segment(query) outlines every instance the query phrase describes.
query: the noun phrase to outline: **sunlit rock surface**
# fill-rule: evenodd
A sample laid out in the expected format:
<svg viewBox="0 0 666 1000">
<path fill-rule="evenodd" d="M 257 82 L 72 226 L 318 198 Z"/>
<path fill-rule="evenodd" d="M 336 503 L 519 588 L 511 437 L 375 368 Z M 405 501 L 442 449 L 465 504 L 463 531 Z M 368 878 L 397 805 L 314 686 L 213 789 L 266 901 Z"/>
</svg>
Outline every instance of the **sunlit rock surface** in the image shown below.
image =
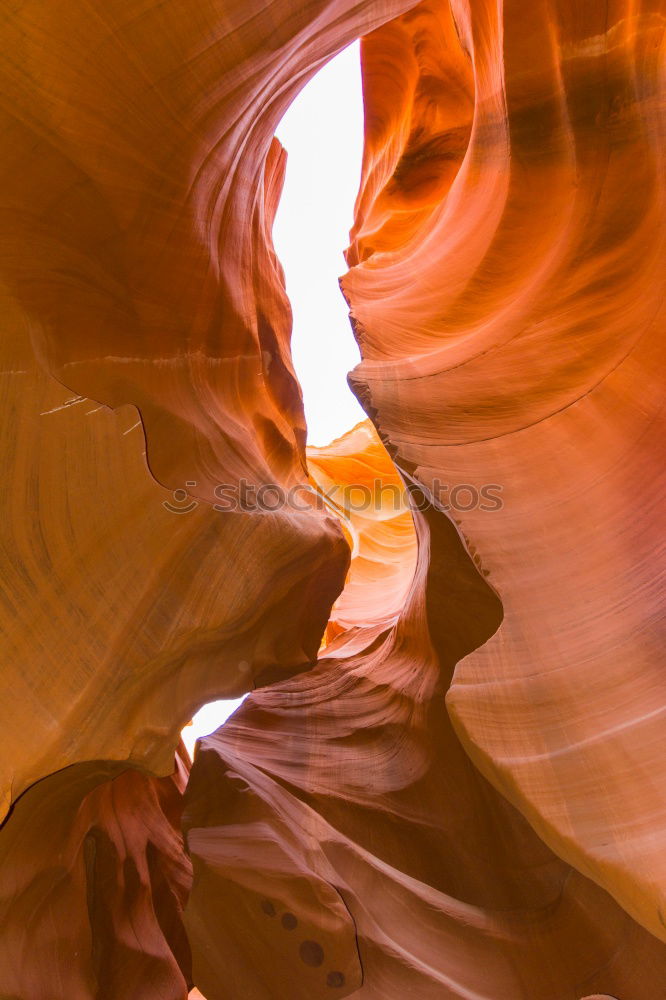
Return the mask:
<svg viewBox="0 0 666 1000">
<path fill-rule="evenodd" d="M 351 549 L 351 563 L 343 591 L 332 607 L 326 634 L 328 642 L 343 632 L 348 636 L 350 630 L 372 625 L 385 626 L 395 620 L 403 606 L 415 570 L 417 545 L 408 492 L 370 421 L 364 421 L 326 447 L 309 447 L 306 453 L 311 480 L 327 505 L 340 519 Z"/>
<path fill-rule="evenodd" d="M 666 981 L 666 814 L 663 658 L 664 30 L 664 4 L 376 0 L 147 2 L 28 1 L 8 6 L 2 17 L 2 228 L 3 584 L 0 761 L 4 825 L 0 831 L 0 997 L 10 1000 L 304 999 L 326 997 L 513 1000 L 659 1000 Z M 326 448 L 306 450 L 301 396 L 289 355 L 290 309 L 269 234 L 286 163 L 274 129 L 295 93 L 327 58 L 362 34 L 367 147 L 343 290 L 364 359 L 350 379 L 378 433 L 363 424 Z M 181 763 L 170 778 L 180 727 L 202 703 L 254 690 L 227 726 L 202 741 L 188 783 Z M 412 490 L 412 511 L 375 504 L 375 477 Z M 319 502 L 322 494 L 369 486 L 370 508 Z M 261 509 L 256 491 L 297 489 L 303 505 Z"/>
</svg>

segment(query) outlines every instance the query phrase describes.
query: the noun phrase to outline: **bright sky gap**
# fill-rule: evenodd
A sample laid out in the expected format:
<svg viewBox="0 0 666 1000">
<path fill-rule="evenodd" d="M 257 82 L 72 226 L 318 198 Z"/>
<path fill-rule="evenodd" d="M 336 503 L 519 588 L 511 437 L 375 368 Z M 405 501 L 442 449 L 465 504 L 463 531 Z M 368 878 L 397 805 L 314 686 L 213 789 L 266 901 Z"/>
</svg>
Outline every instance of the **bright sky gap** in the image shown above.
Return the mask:
<svg viewBox="0 0 666 1000">
<path fill-rule="evenodd" d="M 338 277 L 347 270 L 342 251 L 346 248 L 361 171 L 363 139 L 363 111 L 359 43 L 355 42 L 326 65 L 298 95 L 281 122 L 276 134 L 288 152 L 285 184 L 273 231 L 275 248 L 285 270 L 286 284 L 294 317 L 292 347 L 295 369 L 303 391 L 309 444 L 324 445 L 343 434 L 366 416 L 345 382 L 347 373 L 361 359 L 349 323 L 347 306 L 338 288 Z M 218 729 L 242 702 L 243 698 L 210 702 L 202 707 L 181 734 L 191 757 L 197 739 Z"/>
<path fill-rule="evenodd" d="M 349 323 L 348 308 L 338 286 L 338 279 L 347 269 L 342 250 L 348 245 L 354 205 L 360 181 L 363 145 L 363 108 L 359 42 L 354 43 L 323 67 L 296 98 L 282 120 L 276 133 L 288 153 L 286 180 L 273 231 L 274 244 L 285 271 L 287 292 L 293 309 L 292 357 L 303 393 L 310 445 L 326 445 L 366 417 L 346 383 L 347 372 L 361 360 Z"/>
</svg>

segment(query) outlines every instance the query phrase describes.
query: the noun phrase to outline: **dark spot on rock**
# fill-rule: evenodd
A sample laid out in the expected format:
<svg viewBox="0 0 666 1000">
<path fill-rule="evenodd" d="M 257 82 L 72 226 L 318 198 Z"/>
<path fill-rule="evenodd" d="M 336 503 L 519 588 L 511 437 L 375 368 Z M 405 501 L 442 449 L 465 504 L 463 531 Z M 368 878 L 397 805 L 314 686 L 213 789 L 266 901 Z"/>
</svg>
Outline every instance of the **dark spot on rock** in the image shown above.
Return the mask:
<svg viewBox="0 0 666 1000">
<path fill-rule="evenodd" d="M 274 904 L 269 900 L 266 899 L 261 901 L 261 909 L 263 913 L 273 918 L 276 914 L 276 910 Z"/>
<path fill-rule="evenodd" d="M 297 927 L 298 921 L 294 914 L 287 912 L 282 916 L 281 921 L 283 927 L 287 930 L 292 930 Z"/>
<path fill-rule="evenodd" d="M 301 943 L 299 950 L 299 954 L 303 963 L 311 967 L 318 967 L 322 965 L 324 961 L 324 951 L 320 944 L 311 940 L 306 940 Z"/>
<path fill-rule="evenodd" d="M 344 986 L 345 982 L 345 977 L 343 973 L 339 971 L 330 971 L 327 976 L 326 982 L 328 987 L 340 987 Z"/>
</svg>

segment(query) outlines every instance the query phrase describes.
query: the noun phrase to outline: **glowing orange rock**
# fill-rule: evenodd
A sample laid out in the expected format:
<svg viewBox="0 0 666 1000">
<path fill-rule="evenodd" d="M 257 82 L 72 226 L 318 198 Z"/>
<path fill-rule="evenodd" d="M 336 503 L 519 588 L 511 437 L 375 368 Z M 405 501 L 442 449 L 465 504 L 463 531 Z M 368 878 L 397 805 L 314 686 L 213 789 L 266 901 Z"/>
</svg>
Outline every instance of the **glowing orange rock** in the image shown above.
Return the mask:
<svg viewBox="0 0 666 1000">
<path fill-rule="evenodd" d="M 285 158 L 272 135 L 284 108 L 318 65 L 355 36 L 409 6 L 409 2 L 320 3 L 295 11 L 287 0 L 269 9 L 259 0 L 233 11 L 220 1 L 204 4 L 195 18 L 178 2 L 155 5 L 113 0 L 101 12 L 80 0 L 41 4 L 30 1 L 3 17 L 1 84 L 7 97 L 2 114 L 3 308 L 7 331 L 2 363 L 5 408 L 4 523 L 8 532 L 2 629 L 4 638 L 0 812 L 30 783 L 68 764 L 97 758 L 127 760 L 166 774 L 181 725 L 203 700 L 241 692 L 312 665 L 349 556 L 337 520 L 315 510 L 259 513 L 210 509 L 231 490 L 237 503 L 244 485 L 290 487 L 306 481 L 302 403 L 289 356 L 290 312 L 270 234 Z M 267 103 L 255 90 L 263 74 L 280 98 Z"/>
<path fill-rule="evenodd" d="M 125 1 L 28 3 L 8 8 L 2 16 L 2 293 L 3 337 L 0 373 L 3 413 L 2 678 L 0 692 L 0 818 L 20 798 L 2 833 L 34 910 L 47 915 L 65 908 L 52 852 L 77 831 L 78 814 L 68 780 L 129 762 L 155 774 L 169 774 L 181 725 L 201 703 L 308 669 L 316 657 L 331 605 L 341 588 L 350 558 L 337 519 L 316 510 L 264 512 L 214 509 L 221 495 L 240 497 L 242 485 L 287 487 L 305 483 L 305 430 L 300 393 L 289 358 L 290 311 L 269 234 L 285 158 L 272 136 L 283 109 L 319 64 L 352 38 L 408 6 L 409 2 L 319 3 L 297 10 L 286 0 L 269 8 L 260 0 L 232 9 L 216 0 L 191 11 L 178 2 L 150 5 Z M 97 986 L 84 961 L 66 968 L 73 939 L 88 947 L 92 916 L 86 912 L 79 856 L 72 848 L 77 881 L 70 932 L 18 925 L 25 912 L 7 916 L 13 940 L 32 964 L 5 951 L 0 962 L 0 993 L 48 996 L 62 968 L 63 992 L 94 996 Z M 177 962 L 153 926 L 133 951 L 145 954 L 137 986 L 145 997 L 187 990 Z M 103 928 L 104 954 L 113 954 L 131 928 L 133 900 L 121 898 L 125 874 L 111 864 L 105 888 L 114 920 Z M 154 906 L 156 926 L 168 916 L 168 903 L 142 882 L 141 913 Z M 52 813 L 62 798 L 57 831 L 45 840 L 50 813 L 41 811 L 40 795 L 50 789 Z M 127 980 L 101 973 L 107 996 L 127 1000 Z M 267 103 L 256 88 L 263 74 L 281 96 Z M 123 821 L 140 838 L 143 816 L 139 808 Z"/>
<path fill-rule="evenodd" d="M 340 517 L 352 551 L 351 564 L 344 590 L 331 609 L 327 634 L 329 639 L 351 628 L 372 625 L 387 625 L 393 622 L 402 608 L 414 573 L 416 561 L 416 539 L 408 497 L 405 486 L 370 422 L 365 421 L 326 447 L 308 447 L 307 458 L 310 476 L 332 510 Z"/>
<path fill-rule="evenodd" d="M 356 926 L 366 997 L 485 997 L 502 1000 L 603 996 L 648 1000 L 662 992 L 666 969 L 660 902 L 664 894 L 661 699 L 657 691 L 663 604 L 656 585 L 661 566 L 654 540 L 662 496 L 657 452 L 664 435 L 661 367 L 663 207 L 658 57 L 665 24 L 656 7 L 587 5 L 584 12 L 559 4 L 454 3 L 455 31 L 445 5 L 428 2 L 365 42 L 368 144 L 351 270 L 343 282 L 364 357 L 352 380 L 403 475 L 421 484 L 433 507 L 417 524 L 419 564 L 400 620 L 384 631 L 349 629 L 322 655 L 316 670 L 252 695 L 229 725 L 207 740 L 190 782 L 188 827 L 201 877 L 187 911 L 216 940 L 206 884 L 223 877 L 244 900 L 245 939 L 257 928 L 245 875 L 247 861 L 233 849 L 240 830 L 253 837 L 259 870 L 271 860 L 258 842 L 274 843 L 284 823 L 302 830 L 294 860 L 303 885 L 322 874 L 344 900 Z M 446 168 L 436 156 L 432 187 L 424 183 L 424 161 L 410 156 L 399 168 L 400 189 L 414 196 L 393 201 L 399 153 L 438 127 L 437 148 L 455 149 Z M 464 99 L 447 144 L 447 105 L 438 119 L 433 110 L 453 71 Z M 225 809 L 205 814 L 213 786 L 211 757 L 224 776 Z M 490 510 L 451 495 L 457 485 L 479 499 L 488 485 L 500 499 Z M 467 150 L 459 142 L 472 91 L 475 103 Z M 299 898 L 292 887 L 288 899 L 297 919 Z M 194 968 L 205 959 L 195 941 Z"/>
</svg>

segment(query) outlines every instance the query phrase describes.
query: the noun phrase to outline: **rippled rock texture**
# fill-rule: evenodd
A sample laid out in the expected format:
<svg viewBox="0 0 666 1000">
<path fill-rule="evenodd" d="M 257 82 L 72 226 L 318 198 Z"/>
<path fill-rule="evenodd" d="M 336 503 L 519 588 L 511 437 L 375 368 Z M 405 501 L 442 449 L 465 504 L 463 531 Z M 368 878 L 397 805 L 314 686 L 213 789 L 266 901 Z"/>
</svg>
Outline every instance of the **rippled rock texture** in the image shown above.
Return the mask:
<svg viewBox="0 0 666 1000">
<path fill-rule="evenodd" d="M 10 1000 L 158 1000 L 315 1000 L 320 997 L 516 1000 L 660 1000 L 666 981 L 666 802 L 663 658 L 664 28 L 663 2 L 427 0 L 275 0 L 107 0 L 23 0 L 2 12 L 2 316 L 3 498 L 0 897 L 0 997 Z M 289 354 L 290 310 L 270 234 L 286 157 L 273 135 L 284 109 L 323 61 L 362 35 L 367 146 L 343 289 L 363 358 L 350 379 L 371 420 L 325 448 L 306 450 L 301 396 Z M 177 750 L 179 729 L 202 702 L 255 689 L 227 725 L 201 743 L 190 776 Z M 301 500 L 260 510 L 260 491 Z M 377 478 L 401 494 L 397 509 L 375 486 Z M 349 491 L 366 488 L 371 501 L 358 510 Z"/>
<path fill-rule="evenodd" d="M 381 62 L 382 32 L 367 41 L 370 127 L 359 218 L 350 261 L 365 260 L 344 279 L 364 357 L 353 382 L 396 454 L 396 461 L 434 494 L 438 482 L 503 484 L 503 508 L 490 514 L 477 507 L 457 515 L 471 551 L 503 604 L 503 621 L 495 636 L 458 665 L 447 698 L 448 715 L 477 768 L 521 811 L 554 852 L 609 891 L 631 916 L 666 941 L 666 773 L 663 767 L 665 694 L 663 675 L 664 602 L 663 354 L 664 346 L 664 10 L 661 4 L 539 4 L 453 5 L 460 47 L 472 56 L 475 109 L 468 147 L 453 178 L 448 147 L 438 180 L 449 192 L 434 202 L 414 142 L 441 145 L 450 133 L 446 105 L 437 118 L 437 94 L 460 80 L 458 61 L 437 59 L 434 5 L 425 4 L 389 30 L 392 43 L 418 64 L 389 105 Z M 404 239 L 403 202 L 396 203 L 396 174 L 419 216 L 418 236 Z M 396 151 L 394 120 L 409 120 L 409 139 Z M 372 242 L 390 238 L 400 247 L 391 253 L 372 253 Z"/>
</svg>

